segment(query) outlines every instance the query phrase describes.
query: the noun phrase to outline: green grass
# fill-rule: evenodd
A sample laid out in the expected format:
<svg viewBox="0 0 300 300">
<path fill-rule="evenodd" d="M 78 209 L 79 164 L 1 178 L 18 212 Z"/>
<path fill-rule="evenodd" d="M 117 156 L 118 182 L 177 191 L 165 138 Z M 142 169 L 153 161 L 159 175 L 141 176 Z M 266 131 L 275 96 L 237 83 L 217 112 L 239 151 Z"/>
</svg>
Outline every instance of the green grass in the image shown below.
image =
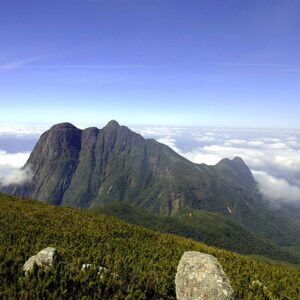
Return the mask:
<svg viewBox="0 0 300 300">
<path fill-rule="evenodd" d="M 229 278 L 238 299 L 299 299 L 300 291 L 300 271 L 281 264 L 265 262 L 209 246 L 184 238 L 169 234 L 163 234 L 138 226 L 127 223 L 116 218 L 92 211 L 47 205 L 40 202 L 20 199 L 10 196 L 0 195 L 0 299 L 27 299 L 80 299 L 175 299 L 175 293 L 174 280 L 177 266 L 181 256 L 186 251 L 192 250 L 212 254 L 218 258 Z M 21 268 L 28 258 L 47 246 L 56 247 L 62 254 L 63 260 L 51 270 L 46 272 L 37 269 L 29 276 L 25 276 Z M 93 263 L 107 268 L 118 276 L 105 275 L 101 277 L 97 275 L 97 271 L 80 272 L 82 263 Z M 264 286 L 252 284 L 254 280 L 259 280 Z"/>
</svg>

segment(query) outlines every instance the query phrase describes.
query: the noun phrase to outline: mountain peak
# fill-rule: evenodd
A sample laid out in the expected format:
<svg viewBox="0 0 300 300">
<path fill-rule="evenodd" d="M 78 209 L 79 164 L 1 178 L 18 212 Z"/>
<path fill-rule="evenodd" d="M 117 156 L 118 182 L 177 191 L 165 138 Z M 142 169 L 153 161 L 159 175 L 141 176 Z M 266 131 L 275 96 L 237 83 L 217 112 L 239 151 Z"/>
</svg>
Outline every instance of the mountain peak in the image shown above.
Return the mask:
<svg viewBox="0 0 300 300">
<path fill-rule="evenodd" d="M 236 163 L 245 164 L 244 160 L 240 157 L 238 156 L 235 157 L 231 160 Z"/>
<path fill-rule="evenodd" d="M 224 178 L 228 178 L 232 175 L 236 180 L 238 182 L 242 181 L 244 183 L 254 186 L 255 182 L 254 178 L 249 168 L 241 157 L 236 156 L 232 159 L 230 159 L 226 158 L 221 160 L 215 167 L 220 171 Z M 231 174 L 230 176 L 228 175 Z"/>
<path fill-rule="evenodd" d="M 109 121 L 105 127 L 106 128 L 116 128 L 120 127 L 119 123 L 115 120 L 110 120 L 112 121 Z"/>
<path fill-rule="evenodd" d="M 231 160 L 230 161 L 231 166 L 234 167 L 239 168 L 243 168 L 249 170 L 248 166 L 247 165 L 243 159 L 241 157 L 237 156 L 235 157 Z"/>
<path fill-rule="evenodd" d="M 232 159 L 225 158 L 221 160 L 218 164 L 224 164 L 228 165 L 232 167 L 242 167 L 246 166 L 248 168 L 246 164 L 242 158 L 238 156 L 237 156 Z"/>
<path fill-rule="evenodd" d="M 68 122 L 63 122 L 65 123 L 59 123 L 52 126 L 50 130 L 57 129 L 55 130 L 71 129 L 78 129 L 77 127 L 72 124 Z"/>
</svg>

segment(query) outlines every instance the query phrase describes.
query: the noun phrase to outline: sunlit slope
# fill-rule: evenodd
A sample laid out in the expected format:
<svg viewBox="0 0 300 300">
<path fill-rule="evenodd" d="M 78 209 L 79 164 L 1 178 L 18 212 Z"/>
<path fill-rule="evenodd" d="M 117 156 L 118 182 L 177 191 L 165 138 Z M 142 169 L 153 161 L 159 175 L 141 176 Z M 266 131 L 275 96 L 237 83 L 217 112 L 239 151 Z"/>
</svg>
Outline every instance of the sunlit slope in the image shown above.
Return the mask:
<svg viewBox="0 0 300 300">
<path fill-rule="evenodd" d="M 173 235 L 163 234 L 123 222 L 116 218 L 89 211 L 48 205 L 35 201 L 23 200 L 0 194 L 0 298 L 63 298 L 72 297 L 76 299 L 85 296 L 89 299 L 95 298 L 136 299 L 175 299 L 174 281 L 177 264 L 184 251 L 194 250 L 212 254 L 218 258 L 229 277 L 238 299 L 295 299 L 299 296 L 300 278 L 300 272 L 292 268 L 274 265 L 257 261 L 228 251 L 206 246 L 200 243 Z M 45 246 L 54 246 L 63 253 L 63 261 L 57 265 L 52 271 L 46 273 L 37 269 L 31 276 L 25 277 L 22 271 L 22 266 L 28 257 L 35 254 Z M 106 267 L 118 276 L 107 275 L 101 277 L 97 275 L 97 271 L 80 272 L 82 263 L 92 263 Z M 252 283 L 257 280 L 263 284 Z"/>
</svg>

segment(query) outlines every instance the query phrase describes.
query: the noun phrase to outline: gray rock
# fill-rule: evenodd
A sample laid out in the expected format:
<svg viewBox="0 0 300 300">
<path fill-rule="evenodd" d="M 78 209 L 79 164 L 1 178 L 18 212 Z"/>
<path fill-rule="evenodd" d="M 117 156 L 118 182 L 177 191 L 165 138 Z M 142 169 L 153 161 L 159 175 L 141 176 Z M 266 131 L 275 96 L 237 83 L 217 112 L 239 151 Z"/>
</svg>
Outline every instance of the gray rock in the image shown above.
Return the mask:
<svg viewBox="0 0 300 300">
<path fill-rule="evenodd" d="M 178 300 L 199 300 L 203 299 L 208 300 L 226 300 L 233 299 L 233 290 L 227 277 L 218 261 L 214 256 L 193 251 L 185 252 L 182 257 L 177 268 L 177 272 L 175 281 L 176 285 L 176 295 Z"/>
<path fill-rule="evenodd" d="M 27 275 L 27 273 L 32 271 L 35 263 L 36 265 L 43 267 L 41 268 L 47 269 L 51 268 L 59 256 L 57 249 L 51 247 L 47 247 L 39 252 L 38 254 L 30 257 L 25 263 L 23 267 L 23 272 L 24 270 Z"/>
</svg>

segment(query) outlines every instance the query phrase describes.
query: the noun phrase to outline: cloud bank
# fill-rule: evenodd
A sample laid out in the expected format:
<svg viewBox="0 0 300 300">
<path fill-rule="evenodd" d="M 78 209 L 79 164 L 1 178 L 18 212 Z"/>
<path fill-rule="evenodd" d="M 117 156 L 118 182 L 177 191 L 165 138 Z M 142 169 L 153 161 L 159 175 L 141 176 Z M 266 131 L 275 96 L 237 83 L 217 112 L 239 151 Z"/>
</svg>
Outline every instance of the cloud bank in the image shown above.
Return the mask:
<svg viewBox="0 0 300 300">
<path fill-rule="evenodd" d="M 17 168 L 21 168 L 25 163 L 29 157 L 30 153 L 31 152 L 17 153 L 7 153 L 6 151 L 0 150 L 0 166 L 4 167 Z"/>
<path fill-rule="evenodd" d="M 279 203 L 289 203 L 293 202 L 297 203 L 300 202 L 300 187 L 295 185 L 290 184 L 287 180 L 281 178 L 277 178 L 272 176 L 265 172 L 261 171 L 252 171 L 255 178 L 259 185 L 261 191 L 266 198 L 270 199 Z"/>
<path fill-rule="evenodd" d="M 0 174 L 0 186 L 7 186 L 13 184 L 19 185 L 31 181 L 33 177 L 33 174 L 31 169 L 29 165 L 24 168 L 16 169 L 9 168 L 5 170 L 4 168 L 4 174 Z M 3 173 L 3 168 L 0 172 L 2 171 Z"/>
<path fill-rule="evenodd" d="M 30 153 L 29 152 L 23 153 L 7 153 L 6 151 L 0 150 L 0 186 L 6 186 L 12 184 L 22 184 L 26 182 L 31 181 L 33 175 L 30 166 L 23 168 L 22 167 L 25 163 L 29 157 Z"/>
<path fill-rule="evenodd" d="M 7 136 L 16 138 L 23 137 L 29 137 L 27 136 L 34 137 L 38 137 L 44 132 L 49 129 L 50 125 L 49 124 L 45 125 L 40 125 L 20 124 L 0 124 L 0 136 Z"/>
</svg>

